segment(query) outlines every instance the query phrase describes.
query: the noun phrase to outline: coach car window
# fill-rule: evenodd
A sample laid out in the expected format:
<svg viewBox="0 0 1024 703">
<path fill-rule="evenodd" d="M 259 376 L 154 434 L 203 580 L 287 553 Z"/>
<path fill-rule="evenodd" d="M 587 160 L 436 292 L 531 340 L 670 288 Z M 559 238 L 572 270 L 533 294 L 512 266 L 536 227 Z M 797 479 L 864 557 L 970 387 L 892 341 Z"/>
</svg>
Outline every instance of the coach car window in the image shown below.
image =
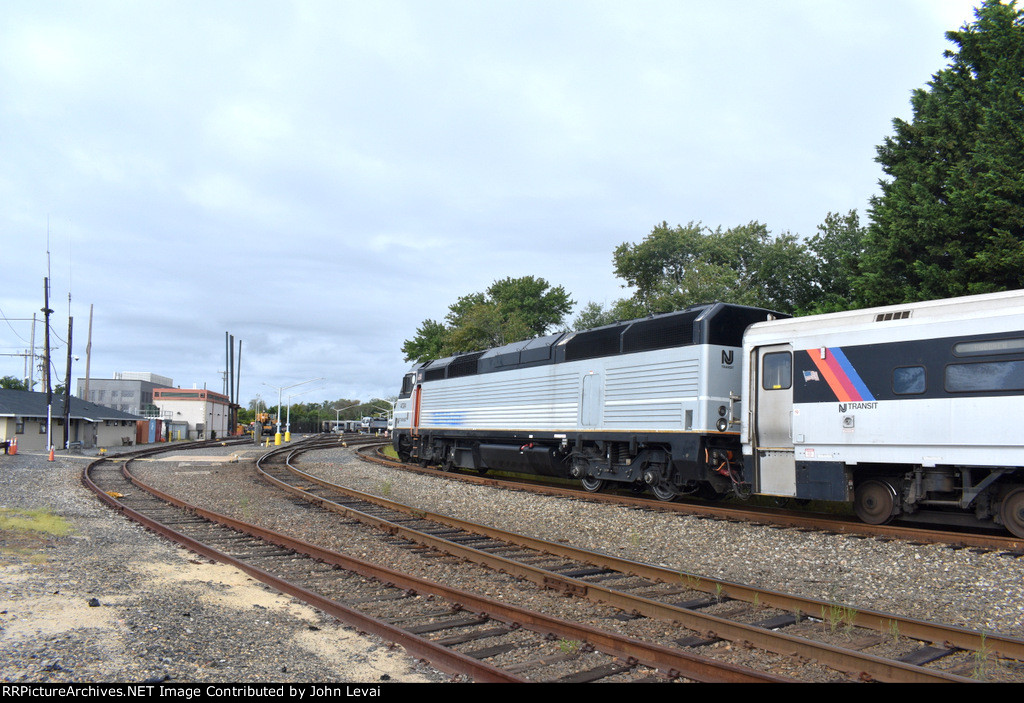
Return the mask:
<svg viewBox="0 0 1024 703">
<path fill-rule="evenodd" d="M 1024 361 L 1007 361 L 1001 362 L 962 364 L 949 365 L 946 369 L 946 389 L 951 392 L 1005 391 L 1012 390 L 1024 390 Z"/>
<path fill-rule="evenodd" d="M 892 385 L 894 393 L 900 395 L 921 394 L 925 392 L 926 388 L 926 379 L 925 368 L 921 366 L 914 366 L 910 367 L 902 367 L 893 369 Z"/>
<path fill-rule="evenodd" d="M 762 362 L 762 387 L 766 390 L 779 390 L 791 388 L 792 370 L 792 357 L 790 352 L 776 352 L 764 355 Z"/>
<path fill-rule="evenodd" d="M 1024 351 L 1024 339 L 1019 337 L 1012 339 L 990 339 L 974 342 L 958 342 L 953 345 L 953 353 L 959 356 L 982 356 L 988 354 L 1018 354 Z"/>
</svg>

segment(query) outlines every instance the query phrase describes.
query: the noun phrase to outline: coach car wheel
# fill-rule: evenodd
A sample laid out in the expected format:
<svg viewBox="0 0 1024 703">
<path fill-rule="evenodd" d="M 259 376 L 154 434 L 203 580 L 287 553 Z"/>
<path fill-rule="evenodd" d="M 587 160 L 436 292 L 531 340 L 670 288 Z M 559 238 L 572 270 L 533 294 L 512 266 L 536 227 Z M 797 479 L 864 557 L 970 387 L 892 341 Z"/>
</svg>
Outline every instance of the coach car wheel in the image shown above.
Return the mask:
<svg viewBox="0 0 1024 703">
<path fill-rule="evenodd" d="M 1011 533 L 1020 538 L 1024 538 L 1024 486 L 1013 490 L 1002 500 L 1001 517 L 1004 525 Z"/>
<path fill-rule="evenodd" d="M 897 507 L 897 494 L 895 489 L 887 482 L 879 480 L 868 480 L 856 487 L 854 502 L 855 512 L 862 521 L 866 523 L 876 525 L 889 523 L 896 513 Z"/>
<path fill-rule="evenodd" d="M 582 484 L 585 490 L 589 492 L 597 492 L 603 489 L 605 485 L 605 481 L 591 476 L 588 476 L 581 479 Z"/>
</svg>

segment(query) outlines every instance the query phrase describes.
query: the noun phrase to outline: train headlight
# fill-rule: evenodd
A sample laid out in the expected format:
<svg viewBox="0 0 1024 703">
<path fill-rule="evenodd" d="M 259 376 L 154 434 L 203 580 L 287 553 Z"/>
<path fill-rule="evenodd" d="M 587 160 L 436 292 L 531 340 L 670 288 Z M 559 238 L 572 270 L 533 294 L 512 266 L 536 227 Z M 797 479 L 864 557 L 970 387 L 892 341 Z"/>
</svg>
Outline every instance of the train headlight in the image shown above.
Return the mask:
<svg viewBox="0 0 1024 703">
<path fill-rule="evenodd" d="M 721 432 L 725 432 L 728 427 L 728 421 L 723 417 L 717 421 L 716 425 L 717 429 Z"/>
</svg>

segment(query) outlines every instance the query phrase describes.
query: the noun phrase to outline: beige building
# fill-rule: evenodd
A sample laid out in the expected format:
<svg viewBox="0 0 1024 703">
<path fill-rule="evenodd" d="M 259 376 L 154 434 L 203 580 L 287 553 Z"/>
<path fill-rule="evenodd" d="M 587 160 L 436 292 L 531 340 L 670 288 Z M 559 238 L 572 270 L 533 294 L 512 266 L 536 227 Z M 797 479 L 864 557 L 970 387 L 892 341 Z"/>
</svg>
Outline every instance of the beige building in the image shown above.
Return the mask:
<svg viewBox="0 0 1024 703">
<path fill-rule="evenodd" d="M 192 440 L 228 437 L 233 429 L 231 425 L 231 405 L 227 396 L 203 389 L 158 388 L 153 390 L 153 404 L 159 409 L 159 415 L 175 433 L 184 431 L 184 435 L 172 434 L 172 440 L 185 439 Z M 185 428 L 179 430 L 173 428 Z"/>
<path fill-rule="evenodd" d="M 0 443 L 9 443 L 17 439 L 18 451 L 48 451 L 47 441 L 57 449 L 64 448 L 65 415 L 62 397 L 54 397 L 48 409 L 46 393 L 0 389 Z M 135 444 L 138 422 L 145 418 L 71 397 L 68 442 L 74 448 L 117 447 Z M 49 414 L 49 435 L 46 429 Z"/>
</svg>

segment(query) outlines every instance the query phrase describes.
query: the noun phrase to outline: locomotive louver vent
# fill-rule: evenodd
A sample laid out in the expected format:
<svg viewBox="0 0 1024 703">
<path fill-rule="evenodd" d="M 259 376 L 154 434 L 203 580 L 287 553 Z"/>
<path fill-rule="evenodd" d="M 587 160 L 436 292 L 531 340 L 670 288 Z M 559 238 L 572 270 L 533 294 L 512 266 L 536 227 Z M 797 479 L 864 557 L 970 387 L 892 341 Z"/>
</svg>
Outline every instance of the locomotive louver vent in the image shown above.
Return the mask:
<svg viewBox="0 0 1024 703">
<path fill-rule="evenodd" d="M 675 315 L 645 320 L 632 324 L 625 332 L 622 337 L 622 352 L 627 353 L 690 345 L 694 344 L 693 333 L 693 322 L 697 313 L 682 315 Z"/>
<path fill-rule="evenodd" d="M 485 353 L 481 351 L 463 356 L 457 358 L 448 368 L 448 378 L 452 378 L 464 376 L 473 375 L 478 372 L 478 359 Z"/>
<path fill-rule="evenodd" d="M 878 322 L 893 320 L 907 319 L 911 317 L 911 310 L 905 310 L 903 311 L 884 313 L 880 313 L 876 316 L 875 321 Z"/>
<path fill-rule="evenodd" d="M 581 360 L 618 354 L 620 350 L 620 337 L 623 329 L 620 325 L 612 328 L 600 329 L 578 333 L 566 344 L 565 355 L 565 361 Z"/>
<path fill-rule="evenodd" d="M 429 369 L 424 373 L 424 381 L 442 380 L 446 377 L 445 373 L 446 369 L 445 367 L 437 367 L 439 368 Z"/>
</svg>

